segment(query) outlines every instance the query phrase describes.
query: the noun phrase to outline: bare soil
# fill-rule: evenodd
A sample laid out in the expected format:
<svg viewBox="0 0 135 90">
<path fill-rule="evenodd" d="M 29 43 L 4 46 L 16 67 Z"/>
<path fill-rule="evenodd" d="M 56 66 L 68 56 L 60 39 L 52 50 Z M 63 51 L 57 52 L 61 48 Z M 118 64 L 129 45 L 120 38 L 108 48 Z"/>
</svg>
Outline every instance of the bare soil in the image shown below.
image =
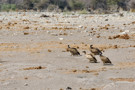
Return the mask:
<svg viewBox="0 0 135 90">
<path fill-rule="evenodd" d="M 114 14 L 98 15 L 90 15 L 92 14 L 84 15 L 75 14 L 73 15 L 66 15 L 61 13 L 35 12 L 0 12 L 0 90 L 66 90 L 67 87 L 71 87 L 74 90 L 135 90 L 135 73 L 134 75 L 135 67 L 135 13 L 123 12 L 125 17 L 120 17 L 118 13 Z M 104 65 L 98 56 L 96 56 L 98 63 L 89 63 L 82 51 L 86 51 L 90 54 L 89 47 L 91 44 L 96 47 L 103 51 L 103 55 L 107 56 L 111 61 L 114 65 Z M 81 56 L 71 56 L 70 52 L 66 52 L 67 45 L 77 48 L 81 54 Z M 39 17 L 43 14 L 50 16 L 48 17 Z"/>
</svg>

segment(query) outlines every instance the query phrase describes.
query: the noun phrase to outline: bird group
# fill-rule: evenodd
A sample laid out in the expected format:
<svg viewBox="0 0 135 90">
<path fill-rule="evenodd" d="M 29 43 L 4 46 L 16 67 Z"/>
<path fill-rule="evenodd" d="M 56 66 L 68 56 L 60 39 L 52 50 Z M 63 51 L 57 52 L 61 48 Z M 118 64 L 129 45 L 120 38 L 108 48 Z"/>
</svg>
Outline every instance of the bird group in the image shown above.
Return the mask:
<svg viewBox="0 0 135 90">
<path fill-rule="evenodd" d="M 97 48 L 93 47 L 93 44 L 92 46 L 91 44 L 89 49 L 91 53 L 89 54 L 86 53 L 86 51 L 83 51 L 83 52 L 88 60 L 89 60 L 90 63 L 97 63 L 97 58 L 96 60 L 95 55 L 99 55 L 100 58 L 103 63 L 103 65 L 109 64 L 113 64 L 112 63 L 109 58 L 103 55 L 101 51 L 102 50 L 100 50 Z M 78 48 L 73 48 L 68 45 L 67 51 L 71 53 L 72 56 L 81 56 L 78 50 L 76 49 Z"/>
</svg>

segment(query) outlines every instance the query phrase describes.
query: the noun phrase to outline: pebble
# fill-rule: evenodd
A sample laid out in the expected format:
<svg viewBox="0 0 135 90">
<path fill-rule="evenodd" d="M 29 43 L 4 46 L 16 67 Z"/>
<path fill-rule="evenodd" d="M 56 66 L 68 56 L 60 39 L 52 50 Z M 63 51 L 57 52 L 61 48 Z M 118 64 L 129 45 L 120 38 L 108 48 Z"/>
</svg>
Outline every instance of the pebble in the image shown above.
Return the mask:
<svg viewBox="0 0 135 90">
<path fill-rule="evenodd" d="M 26 84 L 25 82 L 24 86 L 28 86 L 27 82 Z"/>
<path fill-rule="evenodd" d="M 63 40 L 63 38 L 59 38 L 59 40 Z"/>
</svg>

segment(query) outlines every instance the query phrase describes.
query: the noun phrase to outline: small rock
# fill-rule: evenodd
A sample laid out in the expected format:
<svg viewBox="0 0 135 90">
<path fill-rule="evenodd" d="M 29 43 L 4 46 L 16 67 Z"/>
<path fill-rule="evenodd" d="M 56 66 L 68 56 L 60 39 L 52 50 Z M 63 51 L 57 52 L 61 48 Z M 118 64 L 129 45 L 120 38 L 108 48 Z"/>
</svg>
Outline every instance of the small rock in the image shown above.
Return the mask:
<svg viewBox="0 0 135 90">
<path fill-rule="evenodd" d="M 63 38 L 59 38 L 59 40 L 63 40 Z"/>
<path fill-rule="evenodd" d="M 92 40 L 92 38 L 88 39 L 91 40 Z"/>
<path fill-rule="evenodd" d="M 26 80 L 29 78 L 27 77 L 23 78 Z"/>
<path fill-rule="evenodd" d="M 47 15 L 43 14 L 39 17 L 45 17 L 43 18 L 48 17 L 50 16 Z"/>
<path fill-rule="evenodd" d="M 29 33 L 28 32 L 24 32 L 24 35 L 28 35 Z"/>
<path fill-rule="evenodd" d="M 81 26 L 80 24 L 79 28 L 83 28 L 82 24 Z"/>
<path fill-rule="evenodd" d="M 66 90 L 72 90 L 72 88 L 71 87 L 67 87 Z"/>
<path fill-rule="evenodd" d="M 2 84 L 4 85 L 9 85 L 10 83 L 9 82 L 5 82 L 5 83 Z"/>
<path fill-rule="evenodd" d="M 25 82 L 24 86 L 28 86 L 27 82 L 26 84 Z"/>
<path fill-rule="evenodd" d="M 50 31 L 45 31 L 49 34 L 50 34 Z"/>
<path fill-rule="evenodd" d="M 105 19 L 105 21 L 108 21 L 108 19 Z"/>
<path fill-rule="evenodd" d="M 97 90 L 94 88 L 90 89 L 93 90 Z"/>
<path fill-rule="evenodd" d="M 55 33 L 51 33 L 51 35 L 56 36 L 57 36 L 59 35 Z"/>
<path fill-rule="evenodd" d="M 122 13 L 119 14 L 120 17 L 124 17 L 124 14 Z"/>
<path fill-rule="evenodd" d="M 24 27 L 23 29 L 29 29 L 31 27 L 26 26 L 28 27 Z"/>
<path fill-rule="evenodd" d="M 52 50 L 48 49 L 48 52 L 52 52 Z"/>
<path fill-rule="evenodd" d="M 89 66 L 86 66 L 86 68 L 89 68 Z"/>
</svg>

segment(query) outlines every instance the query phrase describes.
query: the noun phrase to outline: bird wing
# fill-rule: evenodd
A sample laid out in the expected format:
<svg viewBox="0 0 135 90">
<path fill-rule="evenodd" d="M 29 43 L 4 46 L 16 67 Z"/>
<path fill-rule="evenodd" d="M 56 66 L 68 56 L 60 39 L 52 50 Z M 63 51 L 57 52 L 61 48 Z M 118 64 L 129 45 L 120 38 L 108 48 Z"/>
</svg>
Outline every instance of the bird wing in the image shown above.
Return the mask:
<svg viewBox="0 0 135 90">
<path fill-rule="evenodd" d="M 89 54 L 86 55 L 86 56 L 88 59 L 93 57 Z"/>
<path fill-rule="evenodd" d="M 94 60 L 98 60 L 94 57 L 93 58 Z"/>
<path fill-rule="evenodd" d="M 96 50 L 94 49 L 90 49 L 91 52 L 96 52 Z"/>
<path fill-rule="evenodd" d="M 75 54 L 80 55 L 79 51 L 75 48 L 70 48 L 69 52 L 70 50 L 70 52 Z"/>
<path fill-rule="evenodd" d="M 111 62 L 109 58 L 105 58 L 108 60 L 108 63 L 112 63 Z"/>
<path fill-rule="evenodd" d="M 74 51 L 79 52 L 76 48 L 72 48 Z"/>
<path fill-rule="evenodd" d="M 102 54 L 101 49 L 100 51 L 97 47 L 96 50 L 97 51 L 101 54 Z"/>
</svg>

